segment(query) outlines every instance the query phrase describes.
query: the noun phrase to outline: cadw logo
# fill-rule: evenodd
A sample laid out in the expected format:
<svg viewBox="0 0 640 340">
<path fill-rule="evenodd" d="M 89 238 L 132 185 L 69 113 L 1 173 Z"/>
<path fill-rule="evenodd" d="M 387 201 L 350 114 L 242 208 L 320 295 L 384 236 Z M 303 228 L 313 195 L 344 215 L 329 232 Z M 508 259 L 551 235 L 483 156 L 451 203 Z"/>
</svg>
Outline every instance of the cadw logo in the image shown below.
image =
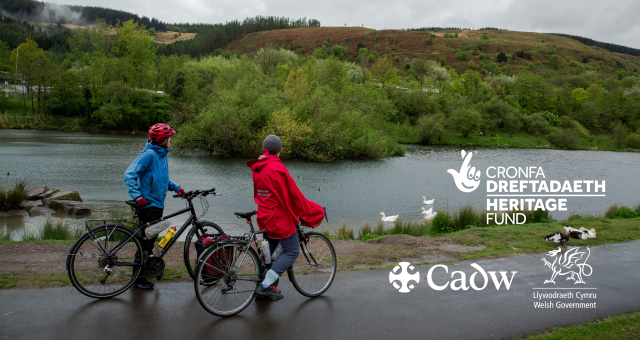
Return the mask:
<svg viewBox="0 0 640 340">
<path fill-rule="evenodd" d="M 399 293 L 409 293 L 411 289 L 415 288 L 414 284 L 408 285 L 409 281 L 414 281 L 418 284 L 420 280 L 420 276 L 418 272 L 416 272 L 413 274 L 409 274 L 408 269 L 414 270 L 415 268 L 411 266 L 409 262 L 400 262 L 399 265 L 395 266 L 389 274 L 389 282 L 392 283 L 395 289 L 399 289 Z M 398 285 L 397 280 L 402 285 Z"/>
<path fill-rule="evenodd" d="M 568 280 L 573 280 L 575 285 L 577 283 L 586 284 L 583 279 L 583 277 L 591 276 L 593 272 L 593 268 L 586 263 L 590 255 L 590 249 L 587 247 L 580 247 L 572 248 L 563 253 L 560 247 L 556 250 L 550 251 L 547 256 L 554 258 L 554 262 L 550 262 L 545 258 L 543 258 L 544 265 L 548 267 L 552 270 L 552 275 L 549 280 L 545 280 L 544 284 L 551 283 L 556 284 L 555 279 L 559 276 L 571 275 L 565 279 Z M 588 273 L 585 272 L 585 268 L 588 268 Z"/>
<path fill-rule="evenodd" d="M 488 285 L 491 280 L 498 291 L 504 283 L 505 290 L 509 290 L 517 271 L 511 271 L 511 276 L 507 275 L 507 271 L 485 271 L 481 266 L 476 263 L 470 265 L 475 271 L 470 276 L 468 282 L 466 273 L 462 271 L 452 271 L 450 275 L 448 266 L 441 264 L 435 265 L 430 268 L 426 277 L 428 285 L 434 290 L 439 291 L 449 288 L 454 291 L 461 290 L 484 290 Z M 420 277 L 418 270 L 413 274 L 409 274 L 409 269 L 413 271 L 415 268 L 408 262 L 400 262 L 399 265 L 395 266 L 389 274 L 389 282 L 393 284 L 394 288 L 399 290 L 400 293 L 408 293 L 416 287 L 408 282 L 412 281 L 419 283 Z M 479 273 L 478 280 L 482 281 L 482 285 L 476 285 L 476 277 Z M 443 278 L 444 274 L 449 277 Z M 496 274 L 500 274 L 500 279 Z M 438 279 L 434 280 L 437 275 Z"/>
<path fill-rule="evenodd" d="M 461 167 L 459 172 L 453 169 L 449 169 L 446 171 L 453 176 L 457 188 L 463 192 L 468 193 L 472 192 L 477 189 L 480 184 L 480 179 L 481 171 L 476 169 L 475 167 L 470 167 L 469 163 L 472 157 L 472 152 L 467 153 L 462 149 L 461 154 L 463 159 L 463 163 Z"/>
</svg>

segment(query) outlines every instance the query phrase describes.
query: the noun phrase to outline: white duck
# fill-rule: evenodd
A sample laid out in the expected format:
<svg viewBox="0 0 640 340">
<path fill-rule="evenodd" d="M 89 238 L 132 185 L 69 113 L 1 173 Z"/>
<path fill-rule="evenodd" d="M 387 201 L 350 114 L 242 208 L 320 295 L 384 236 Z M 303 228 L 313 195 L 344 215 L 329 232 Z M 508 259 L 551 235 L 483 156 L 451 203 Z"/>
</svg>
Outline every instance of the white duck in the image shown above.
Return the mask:
<svg viewBox="0 0 640 340">
<path fill-rule="evenodd" d="M 581 226 L 580 231 L 587 235 L 587 238 L 596 238 L 596 232 L 594 228 L 590 229 L 585 229 L 583 226 L 582 228 Z"/>
<path fill-rule="evenodd" d="M 386 217 L 384 212 L 382 212 L 378 215 L 382 216 L 381 220 L 384 222 L 395 222 L 397 220 L 398 216 L 399 215 L 390 216 Z"/>
<path fill-rule="evenodd" d="M 433 212 L 433 207 L 429 208 L 431 209 L 425 210 L 424 206 L 422 209 L 421 207 L 421 211 L 423 215 L 428 214 L 434 213 Z"/>
<path fill-rule="evenodd" d="M 565 232 L 573 232 L 571 231 L 578 232 L 582 232 L 584 228 L 584 227 L 580 230 L 574 228 L 570 226 L 566 226 L 562 227 L 567 231 Z"/>
<path fill-rule="evenodd" d="M 432 213 L 423 212 L 423 219 L 425 220 L 429 220 L 434 218 L 437 214 L 437 212 L 430 212 Z"/>
<path fill-rule="evenodd" d="M 427 201 L 425 196 L 422 197 L 423 201 L 423 204 L 427 205 L 431 205 L 434 204 L 435 199 L 428 200 Z"/>
</svg>

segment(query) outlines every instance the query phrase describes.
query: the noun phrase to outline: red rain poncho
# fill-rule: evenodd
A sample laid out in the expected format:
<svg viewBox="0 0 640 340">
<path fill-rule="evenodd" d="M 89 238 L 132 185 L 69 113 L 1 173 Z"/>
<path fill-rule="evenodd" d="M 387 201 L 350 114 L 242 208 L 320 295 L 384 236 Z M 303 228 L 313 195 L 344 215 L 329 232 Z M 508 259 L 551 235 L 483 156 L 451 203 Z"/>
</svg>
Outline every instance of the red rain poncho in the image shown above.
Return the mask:
<svg viewBox="0 0 640 340">
<path fill-rule="evenodd" d="M 258 207 L 257 220 L 260 230 L 266 230 L 269 237 L 275 239 L 285 239 L 296 232 L 296 225 L 300 223 L 298 216 L 307 222 L 306 226 L 315 227 L 319 225 L 324 217 L 324 209 L 316 203 L 306 199 L 285 167 L 277 156 L 271 155 L 265 150 L 260 158 L 251 160 L 246 163 L 252 170 L 254 189 L 254 199 Z"/>
</svg>

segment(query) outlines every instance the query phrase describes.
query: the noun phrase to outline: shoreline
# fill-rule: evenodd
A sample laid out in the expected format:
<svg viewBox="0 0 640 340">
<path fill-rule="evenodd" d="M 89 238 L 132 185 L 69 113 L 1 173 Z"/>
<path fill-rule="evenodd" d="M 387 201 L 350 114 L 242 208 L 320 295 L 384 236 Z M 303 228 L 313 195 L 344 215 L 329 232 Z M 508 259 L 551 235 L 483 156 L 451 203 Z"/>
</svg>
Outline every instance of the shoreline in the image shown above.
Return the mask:
<svg viewBox="0 0 640 340">
<path fill-rule="evenodd" d="M 611 136 L 606 134 L 596 135 L 586 138 L 581 138 L 581 144 L 579 148 L 569 149 L 557 147 L 553 145 L 543 136 L 534 136 L 524 133 L 518 133 L 511 137 L 505 132 L 496 133 L 496 136 L 467 136 L 469 137 L 449 136 L 455 132 L 451 132 L 446 141 L 439 141 L 429 144 L 422 144 L 416 138 L 416 136 L 412 136 L 415 126 L 410 126 L 410 131 L 403 136 L 393 136 L 400 145 L 432 146 L 443 147 L 463 147 L 505 149 L 561 150 L 568 151 L 598 151 L 629 152 L 633 153 L 640 152 L 640 149 L 629 148 L 629 147 L 617 149 L 607 145 L 611 142 Z M 0 130 L 29 130 L 63 132 L 76 133 L 74 132 L 120 135 L 145 135 L 145 132 L 137 131 L 132 131 L 128 132 L 124 131 L 105 129 L 87 129 L 79 130 L 69 129 L 59 126 L 38 126 L 32 127 L 28 124 L 6 125 L 0 123 Z M 175 151 L 182 153 L 202 152 L 197 149 L 183 149 Z M 601 140 L 607 144 L 601 145 L 593 145 Z M 539 144 L 535 141 L 543 139 L 545 143 Z M 387 156 L 380 158 L 394 157 L 396 156 Z M 22 125 L 20 128 L 16 125 Z M 30 126 L 25 128 L 24 125 Z"/>
</svg>

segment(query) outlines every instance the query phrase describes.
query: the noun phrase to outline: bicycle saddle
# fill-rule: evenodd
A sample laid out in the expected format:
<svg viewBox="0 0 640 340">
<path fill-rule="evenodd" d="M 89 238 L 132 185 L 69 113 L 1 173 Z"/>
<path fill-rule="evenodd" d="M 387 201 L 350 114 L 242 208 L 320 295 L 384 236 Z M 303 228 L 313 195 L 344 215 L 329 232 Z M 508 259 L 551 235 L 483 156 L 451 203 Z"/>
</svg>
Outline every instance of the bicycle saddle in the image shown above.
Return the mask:
<svg viewBox="0 0 640 340">
<path fill-rule="evenodd" d="M 257 211 L 251 211 L 253 212 L 248 212 L 244 213 L 240 212 L 236 212 L 234 213 L 237 217 L 242 218 L 246 218 L 244 219 L 250 220 L 252 216 L 256 215 L 257 213 Z"/>
<path fill-rule="evenodd" d="M 138 208 L 138 206 L 137 201 L 133 200 L 128 200 L 123 202 L 125 202 L 125 203 L 134 208 Z"/>
</svg>

